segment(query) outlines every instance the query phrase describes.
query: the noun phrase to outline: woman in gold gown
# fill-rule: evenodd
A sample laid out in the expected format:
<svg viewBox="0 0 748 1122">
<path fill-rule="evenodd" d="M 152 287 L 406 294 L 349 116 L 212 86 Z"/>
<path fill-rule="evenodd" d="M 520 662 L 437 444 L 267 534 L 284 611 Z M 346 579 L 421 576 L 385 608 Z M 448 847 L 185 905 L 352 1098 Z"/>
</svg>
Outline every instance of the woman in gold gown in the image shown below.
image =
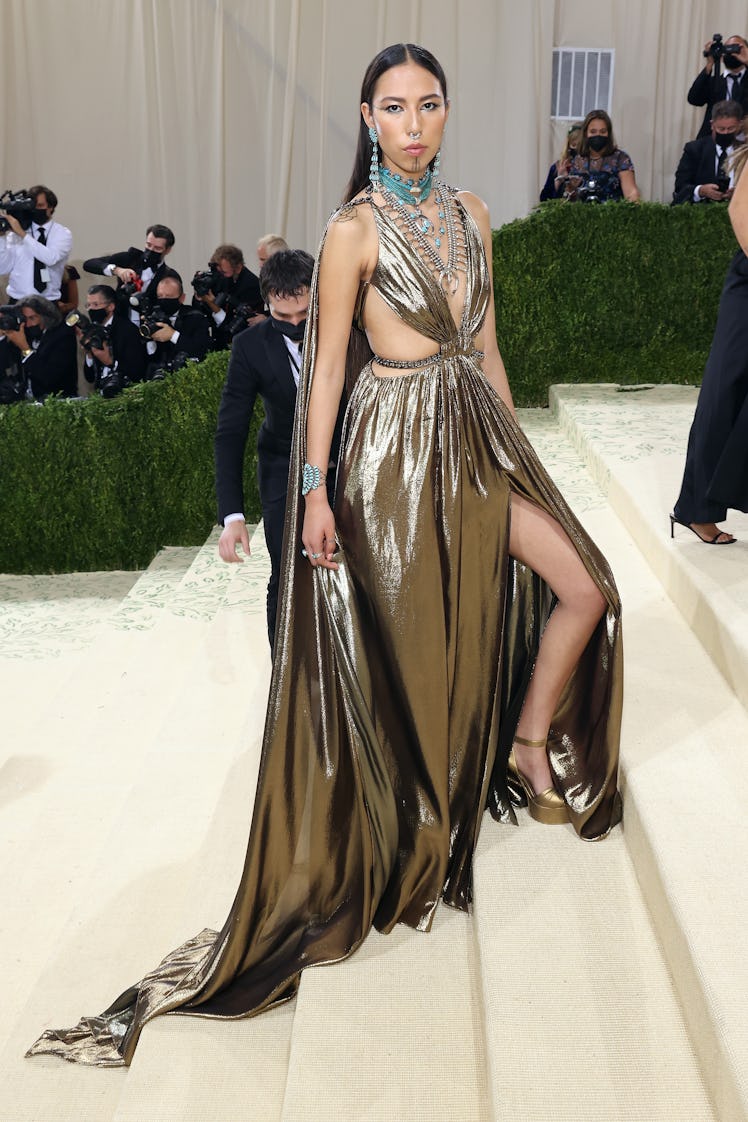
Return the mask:
<svg viewBox="0 0 748 1122">
<path fill-rule="evenodd" d="M 355 951 L 373 925 L 387 932 L 399 921 L 427 931 L 440 898 L 464 910 L 471 903 L 471 859 L 486 806 L 499 821 L 514 821 L 513 805 L 526 805 L 541 822 L 569 822 L 584 840 L 601 839 L 621 817 L 616 782 L 622 687 L 620 608 L 612 574 L 540 464 L 515 420 L 511 395 L 496 343 L 491 288 L 489 218 L 481 200 L 438 182 L 439 149 L 449 109 L 446 81 L 438 61 L 421 47 L 399 44 L 378 54 L 364 76 L 358 152 L 346 202 L 332 217 L 323 238 L 312 290 L 294 439 L 276 648 L 256 798 L 245 867 L 232 910 L 221 932 L 205 931 L 172 953 L 100 1015 L 67 1030 L 47 1030 L 30 1051 L 103 1066 L 129 1064 L 144 1023 L 167 1011 L 231 1018 L 256 1014 L 295 995 L 303 968 L 338 961 Z M 327 504 L 324 475 L 347 368 L 349 394 L 333 512 Z"/>
</svg>

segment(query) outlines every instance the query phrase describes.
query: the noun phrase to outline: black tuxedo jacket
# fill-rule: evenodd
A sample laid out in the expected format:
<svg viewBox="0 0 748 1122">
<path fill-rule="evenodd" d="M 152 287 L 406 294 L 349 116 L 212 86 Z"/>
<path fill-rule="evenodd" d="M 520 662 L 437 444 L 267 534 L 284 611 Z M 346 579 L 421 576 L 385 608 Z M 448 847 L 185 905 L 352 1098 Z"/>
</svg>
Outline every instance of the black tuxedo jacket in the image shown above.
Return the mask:
<svg viewBox="0 0 748 1122">
<path fill-rule="evenodd" d="M 143 264 L 144 250 L 136 247 L 130 247 L 127 251 L 116 252 L 104 257 L 87 259 L 83 264 L 84 271 L 98 275 L 105 275 L 105 268 L 110 264 L 117 267 L 132 269 L 139 277 L 143 270 Z M 141 298 L 147 303 L 152 304 L 156 303 L 156 294 L 157 286 L 164 273 L 169 267 L 163 260 L 156 270 L 150 282 L 141 294 Z M 116 278 L 118 289 L 121 285 L 120 278 Z"/>
<path fill-rule="evenodd" d="M 716 182 L 716 169 L 717 147 L 711 135 L 686 143 L 675 176 L 675 187 L 672 202 L 674 204 L 692 202 L 694 189 L 698 185 Z"/>
<path fill-rule="evenodd" d="M 708 74 L 704 68 L 694 81 L 688 92 L 687 99 L 690 104 L 696 106 L 706 106 L 704 119 L 697 134 L 697 139 L 710 135 L 711 111 L 713 105 L 717 102 L 728 98 L 728 83 L 724 71 L 718 76 Z M 738 95 L 735 99 L 742 105 L 744 114 L 748 114 L 748 72 L 744 72 L 740 80 Z"/>
<path fill-rule="evenodd" d="M 286 493 L 297 392 L 288 351 L 282 335 L 268 320 L 242 332 L 234 338 L 228 370 L 220 404 L 215 442 L 216 482 L 219 522 L 228 514 L 244 512 L 243 463 L 249 428 L 257 396 L 262 398 L 265 414 L 258 436 L 258 467 L 263 480 L 262 490 L 272 489 L 280 494 Z"/>
<path fill-rule="evenodd" d="M 44 331 L 41 337 L 38 348 L 22 363 L 18 350 L 18 367 L 24 380 L 30 379 L 31 387 L 34 398 L 40 400 L 50 394 L 61 394 L 68 397 L 77 395 L 77 346 L 75 333 L 62 322 Z"/>
<path fill-rule="evenodd" d="M 176 342 L 157 343 L 156 351 L 151 360 L 158 364 L 173 360 L 177 354 L 184 352 L 190 358 L 198 360 L 204 359 L 210 347 L 210 331 L 204 315 L 183 304 L 177 313 L 173 326 L 180 336 Z"/>
<path fill-rule="evenodd" d="M 138 329 L 124 314 L 116 313 L 110 326 L 112 354 L 118 370 L 132 383 L 144 380 L 148 361 L 146 342 L 141 336 Z M 83 368 L 86 379 L 97 384 L 102 367 L 95 357 L 92 365 L 85 363 Z"/>
</svg>

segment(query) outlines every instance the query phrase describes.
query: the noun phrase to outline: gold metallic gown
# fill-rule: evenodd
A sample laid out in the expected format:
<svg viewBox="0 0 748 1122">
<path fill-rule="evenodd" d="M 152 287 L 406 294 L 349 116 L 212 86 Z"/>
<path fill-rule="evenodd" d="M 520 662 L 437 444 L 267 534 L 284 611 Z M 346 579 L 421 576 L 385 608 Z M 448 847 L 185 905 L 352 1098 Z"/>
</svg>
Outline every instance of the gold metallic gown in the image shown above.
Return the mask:
<svg viewBox="0 0 748 1122">
<path fill-rule="evenodd" d="M 467 252 L 467 283 L 463 319 L 457 327 L 440 284 L 387 213 L 372 205 L 379 236 L 379 260 L 370 283 L 398 317 L 434 342 L 434 360 L 409 374 L 378 378 L 367 363 L 349 394 L 334 509 L 340 546 L 338 571 L 311 568 L 301 555 L 300 469 L 317 338 L 317 281 L 313 282 L 291 470 L 278 629 L 258 786 L 245 867 L 232 910 L 221 932 L 206 931 L 182 946 L 102 1013 L 69 1030 L 47 1031 L 30 1051 L 103 1066 L 129 1064 L 142 1026 L 157 1014 L 176 1012 L 231 1018 L 252 1015 L 294 996 L 304 967 L 342 960 L 359 946 L 373 925 L 386 932 L 399 921 L 427 931 L 439 899 L 466 909 L 471 898 L 471 859 L 486 806 L 501 821 L 511 821 L 521 793 L 507 786 L 506 761 L 542 630 L 555 601 L 537 575 L 508 557 L 510 494 L 522 494 L 555 517 L 565 529 L 609 605 L 561 697 L 551 730 L 550 764 L 580 837 L 601 839 L 621 817 L 616 782 L 622 687 L 622 656 L 619 601 L 609 567 L 569 509 L 514 420 L 485 378 L 473 342 L 491 297 L 487 265 L 478 229 L 455 196 Z M 350 204 L 330 221 L 351 218 Z"/>
</svg>

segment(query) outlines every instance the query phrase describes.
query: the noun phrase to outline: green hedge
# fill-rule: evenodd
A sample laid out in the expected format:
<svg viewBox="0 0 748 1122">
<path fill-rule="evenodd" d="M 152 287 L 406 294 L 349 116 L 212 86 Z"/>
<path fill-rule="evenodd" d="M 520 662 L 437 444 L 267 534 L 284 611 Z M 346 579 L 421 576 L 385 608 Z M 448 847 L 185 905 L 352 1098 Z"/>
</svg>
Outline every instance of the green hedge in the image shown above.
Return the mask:
<svg viewBox="0 0 748 1122">
<path fill-rule="evenodd" d="M 608 205 L 603 207 L 551 203 L 494 233 L 494 268 L 497 333 L 517 405 L 546 405 L 549 384 L 566 381 L 661 382 L 698 383 L 712 336 L 721 285 L 735 244 L 723 206 Z M 169 377 L 165 382 L 135 386 L 114 400 L 48 401 L 41 407 L 25 404 L 0 407 L 0 572 L 31 573 L 142 567 L 164 546 L 202 543 L 215 519 L 213 436 L 228 356 L 224 351 Z M 245 467 L 246 513 L 252 521 L 260 517 L 255 475 L 256 431 L 263 413 L 258 402 L 249 441 Z"/>
<path fill-rule="evenodd" d="M 737 248 L 725 207 L 714 205 L 615 204 L 600 206 L 553 202 L 544 204 L 527 217 L 493 232 L 495 301 L 498 338 L 517 405 L 547 405 L 548 386 L 557 382 L 700 383 L 715 323 L 719 296 L 730 259 Z"/>
<path fill-rule="evenodd" d="M 23 404 L 0 407 L 0 572 L 33 573 L 144 567 L 164 545 L 194 545 L 203 541 L 216 519 L 213 456 L 213 444 L 218 406 L 228 359 L 227 352 L 212 354 L 201 364 L 191 365 L 162 381 L 134 386 L 110 401 L 95 396 L 82 400 L 49 399 L 41 406 Z M 248 519 L 260 517 L 253 454 L 246 457 L 245 483 Z M 262 409 L 257 406 L 248 447 L 254 450 Z"/>
</svg>

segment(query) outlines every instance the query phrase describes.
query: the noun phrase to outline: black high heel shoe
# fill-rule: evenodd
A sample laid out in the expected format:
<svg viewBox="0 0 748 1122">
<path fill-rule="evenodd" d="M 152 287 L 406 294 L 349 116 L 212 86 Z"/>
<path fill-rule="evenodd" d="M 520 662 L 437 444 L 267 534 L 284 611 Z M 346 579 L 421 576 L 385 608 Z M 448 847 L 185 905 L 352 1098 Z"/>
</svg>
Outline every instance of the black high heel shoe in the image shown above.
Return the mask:
<svg viewBox="0 0 748 1122">
<path fill-rule="evenodd" d="M 677 524 L 691 531 L 699 540 L 705 544 L 724 545 L 733 544 L 738 540 L 729 534 L 727 540 L 721 541 L 719 539 L 723 534 L 727 534 L 727 531 L 718 531 L 714 538 L 704 538 L 696 531 L 692 525 L 683 522 L 678 519 L 671 513 L 670 516 L 671 539 L 674 538 L 674 526 Z"/>
</svg>

